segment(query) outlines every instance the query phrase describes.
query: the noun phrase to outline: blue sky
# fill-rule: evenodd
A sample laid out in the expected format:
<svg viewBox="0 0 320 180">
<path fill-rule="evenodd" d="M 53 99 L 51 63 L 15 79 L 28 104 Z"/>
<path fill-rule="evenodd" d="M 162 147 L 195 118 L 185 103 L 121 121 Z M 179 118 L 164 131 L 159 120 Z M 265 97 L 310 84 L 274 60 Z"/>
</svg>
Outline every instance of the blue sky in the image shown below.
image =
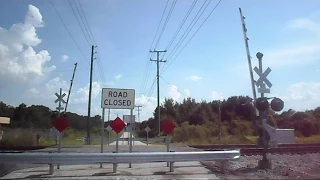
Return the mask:
<svg viewBox="0 0 320 180">
<path fill-rule="evenodd" d="M 176 56 L 180 50 L 184 46 L 217 3 L 219 0 L 212 0 L 200 18 L 176 52 L 174 48 L 205 0 L 198 0 L 195 6 L 175 40 L 162 59 L 168 61 L 160 66 L 166 70 L 161 73 L 160 85 L 161 99 L 172 97 L 179 102 L 188 95 L 199 101 L 227 98 L 233 95 L 252 95 L 240 17 L 238 7 L 242 8 L 246 23 L 253 66 L 257 65 L 256 53 L 260 51 L 264 54 L 264 68 L 269 67 L 273 70 L 267 78 L 273 83 L 270 96 L 277 96 L 285 100 L 285 109 L 305 110 L 319 106 L 320 94 L 319 70 L 320 58 L 320 20 L 319 1 L 305 1 L 291 0 L 275 1 L 223 0 L 179 55 Z M 43 104 L 53 109 L 56 107 L 54 94 L 61 88 L 67 93 L 75 61 L 78 64 L 68 110 L 87 115 L 87 106 L 89 74 L 89 64 L 91 49 L 84 36 L 68 1 L 52 1 L 66 27 L 59 18 L 50 1 L 33 0 L 17 1 L 3 0 L 0 4 L 0 21 L 0 63 L 3 68 L 0 79 L 0 99 L 9 104 L 16 106 L 23 102 L 27 104 Z M 94 65 L 92 114 L 101 114 L 100 104 L 101 88 L 105 87 L 124 88 L 132 88 L 136 90 L 136 103 L 143 106 L 141 113 L 141 121 L 151 116 L 156 105 L 156 87 L 150 89 L 156 74 L 156 64 L 149 61 L 149 57 L 156 58 L 155 54 L 149 54 L 150 48 L 162 50 L 167 48 L 169 43 L 194 0 L 177 1 L 166 27 L 156 47 L 151 45 L 167 0 L 160 0 L 113 1 L 109 0 L 80 0 L 84 12 L 97 46 Z M 112 110 L 111 119 L 118 115 L 128 114 L 130 110 L 124 111 Z M 164 18 L 166 18 L 171 5 L 174 1 L 170 0 Z M 72 0 L 71 3 L 73 8 L 77 1 Z M 159 32 L 165 23 L 161 22 Z M 158 33 L 155 42 L 160 38 Z"/>
</svg>

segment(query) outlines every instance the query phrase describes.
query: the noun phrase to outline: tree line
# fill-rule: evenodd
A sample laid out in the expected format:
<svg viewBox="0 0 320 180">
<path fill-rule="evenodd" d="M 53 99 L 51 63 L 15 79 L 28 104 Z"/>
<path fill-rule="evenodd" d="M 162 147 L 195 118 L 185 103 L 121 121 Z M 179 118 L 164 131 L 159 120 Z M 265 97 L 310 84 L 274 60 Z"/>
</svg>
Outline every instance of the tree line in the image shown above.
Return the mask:
<svg viewBox="0 0 320 180">
<path fill-rule="evenodd" d="M 259 127 L 260 122 L 255 116 L 254 109 L 250 103 L 250 97 L 244 96 L 233 96 L 221 101 L 215 100 L 210 102 L 206 101 L 197 102 L 194 98 L 187 98 L 180 102 L 176 102 L 172 99 L 167 99 L 160 105 L 161 121 L 168 118 L 174 121 L 177 126 L 174 133 L 175 138 L 182 142 L 188 135 L 195 136 L 198 132 L 198 136 L 218 136 L 219 132 L 223 135 L 232 135 L 236 136 L 241 135 L 256 135 L 260 132 L 253 127 Z M 52 122 L 57 116 L 57 112 L 45 106 L 39 105 L 35 105 L 27 106 L 23 103 L 16 107 L 11 106 L 0 101 L 0 116 L 12 118 L 9 128 L 27 128 L 48 129 L 52 127 Z M 320 134 L 320 106 L 314 109 L 301 112 L 290 109 L 279 113 L 274 113 L 270 108 L 268 122 L 272 125 L 281 128 L 294 128 L 297 136 L 303 136 L 307 137 L 313 135 Z M 145 137 L 147 133 L 143 130 L 146 126 L 150 127 L 149 137 L 155 137 L 158 133 L 158 121 L 156 117 L 158 112 L 156 107 L 153 114 L 153 117 L 136 124 L 136 134 L 140 137 Z M 80 131 L 85 131 L 87 128 L 87 117 L 70 112 L 66 113 L 71 128 Z M 97 115 L 90 118 L 91 130 L 96 132 L 100 128 L 101 116 Z M 104 122 L 106 127 L 111 122 Z M 191 129 L 197 127 L 199 132 Z"/>
</svg>

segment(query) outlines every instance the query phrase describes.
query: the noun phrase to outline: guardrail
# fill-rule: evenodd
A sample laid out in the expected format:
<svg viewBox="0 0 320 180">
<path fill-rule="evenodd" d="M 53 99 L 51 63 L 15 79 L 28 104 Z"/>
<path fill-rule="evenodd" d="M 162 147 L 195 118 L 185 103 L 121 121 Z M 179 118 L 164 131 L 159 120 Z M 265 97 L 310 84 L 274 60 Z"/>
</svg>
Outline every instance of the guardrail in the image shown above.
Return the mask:
<svg viewBox="0 0 320 180">
<path fill-rule="evenodd" d="M 0 153 L 0 162 L 10 164 L 49 164 L 49 174 L 53 174 L 54 170 L 54 164 L 68 165 L 83 164 L 113 163 L 113 171 L 115 174 L 118 163 L 139 163 L 162 162 L 170 162 L 170 172 L 174 172 L 173 167 L 174 162 L 195 161 L 222 161 L 221 170 L 225 173 L 225 166 L 227 161 L 239 159 L 240 155 L 240 150 L 229 150 L 227 151 L 216 151 L 210 152 L 206 151 L 196 152 L 144 152 L 122 153 L 20 153 Z"/>
</svg>

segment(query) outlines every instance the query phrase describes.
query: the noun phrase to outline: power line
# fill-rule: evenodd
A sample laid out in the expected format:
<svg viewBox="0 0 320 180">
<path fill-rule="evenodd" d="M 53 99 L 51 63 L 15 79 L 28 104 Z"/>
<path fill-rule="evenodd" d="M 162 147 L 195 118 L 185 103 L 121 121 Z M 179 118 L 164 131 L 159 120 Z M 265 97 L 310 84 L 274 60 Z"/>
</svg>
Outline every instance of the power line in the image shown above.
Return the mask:
<svg viewBox="0 0 320 180">
<path fill-rule="evenodd" d="M 151 58 L 150 55 L 151 54 L 149 51 L 148 55 L 147 62 L 146 64 L 144 73 L 142 83 L 140 87 L 140 91 L 142 91 L 145 87 L 148 81 L 148 78 L 147 78 L 149 74 L 151 67 L 150 69 L 151 62 L 148 60 Z M 151 44 L 150 46 L 150 50 L 151 50 L 158 33 L 159 29 L 160 29 L 161 23 L 165 14 L 169 1 L 170 0 L 167 0 L 166 4 L 163 11 L 161 18 L 159 23 L 155 34 Z"/>
<path fill-rule="evenodd" d="M 74 9 L 71 3 L 71 0 L 68 0 L 68 2 L 71 8 L 73 13 L 76 18 L 76 20 L 78 24 L 79 25 L 82 32 L 87 42 L 89 47 L 90 47 L 90 43 L 81 25 L 77 15 L 76 14 Z M 80 18 L 82 19 L 81 16 Z"/>
<path fill-rule="evenodd" d="M 162 28 L 161 32 L 157 41 L 154 49 L 156 49 L 158 44 L 159 43 L 164 31 L 165 31 L 167 24 L 168 23 L 174 8 L 176 4 L 177 0 L 174 0 L 171 6 L 168 14 L 163 27 Z"/>
<path fill-rule="evenodd" d="M 223 0 L 219 0 L 219 1 L 212 10 L 202 23 L 191 37 L 179 52 L 176 56 L 169 64 L 162 72 L 163 74 L 164 72 L 174 61 L 175 60 L 176 60 L 179 55 L 189 43 L 200 29 L 208 19 L 211 15 L 216 9 L 222 1 Z"/>
<path fill-rule="evenodd" d="M 170 86 L 172 87 L 176 87 L 174 86 L 163 78 L 164 77 L 160 76 L 162 80 Z M 188 98 L 189 97 L 191 96 L 187 95 L 184 93 L 178 90 L 178 88 L 175 89 L 181 94 Z"/>
<path fill-rule="evenodd" d="M 206 0 L 198 11 L 189 25 L 186 30 L 180 38 L 178 42 L 174 47 L 172 51 L 171 51 L 167 57 L 167 59 L 170 59 L 173 54 L 177 51 L 183 42 L 189 34 L 195 25 L 199 20 L 202 15 L 207 8 L 209 4 L 210 4 L 212 0 L 208 0 L 210 1 L 206 4 L 207 0 Z"/>
<path fill-rule="evenodd" d="M 86 17 L 84 10 L 83 10 L 81 2 L 79 0 L 75 0 L 75 2 L 76 8 L 79 14 L 81 20 L 89 38 L 91 43 L 96 45 L 98 50 L 98 51 L 94 52 L 96 53 L 98 57 L 96 61 L 95 62 L 97 66 L 100 76 L 101 80 L 104 82 L 106 82 L 105 74 L 103 69 L 102 69 L 100 53 L 99 54 L 99 49 L 94 37 L 89 24 Z M 77 4 L 78 1 L 78 6 Z"/>
<path fill-rule="evenodd" d="M 53 3 L 52 0 L 50 0 L 50 2 L 58 16 L 63 25 L 67 31 L 69 35 L 77 47 L 79 51 L 82 55 L 84 58 L 85 59 L 87 59 L 83 52 L 78 44 L 75 40 L 70 31 L 67 27 L 59 13 Z M 90 64 L 89 62 L 86 63 Z"/>
<path fill-rule="evenodd" d="M 150 51 L 152 48 L 152 46 L 158 33 L 160 26 L 164 16 L 167 6 L 169 2 L 169 0 L 167 0 L 165 7 L 163 12 L 159 23 L 154 37 L 150 47 Z"/>
<path fill-rule="evenodd" d="M 174 41 L 182 28 L 188 18 L 192 11 L 195 6 L 195 5 L 197 2 L 197 0 L 194 0 L 192 4 L 187 12 L 187 13 L 180 24 L 172 39 L 170 40 L 169 44 L 168 44 L 166 49 L 168 50 L 171 46 Z"/>
</svg>

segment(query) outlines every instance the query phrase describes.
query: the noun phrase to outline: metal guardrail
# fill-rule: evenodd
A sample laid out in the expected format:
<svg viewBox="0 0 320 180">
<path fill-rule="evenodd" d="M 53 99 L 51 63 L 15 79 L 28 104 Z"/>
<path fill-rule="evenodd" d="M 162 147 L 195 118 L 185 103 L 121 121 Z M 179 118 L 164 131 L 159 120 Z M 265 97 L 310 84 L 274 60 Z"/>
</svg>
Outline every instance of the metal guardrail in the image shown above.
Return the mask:
<svg viewBox="0 0 320 180">
<path fill-rule="evenodd" d="M 190 152 L 150 152 L 116 153 L 37 153 L 23 153 L 19 154 L 15 153 L 0 153 L 0 162 L 10 164 L 50 164 L 50 174 L 53 174 L 53 165 L 56 164 L 66 165 L 83 164 L 113 163 L 114 167 L 114 173 L 118 163 L 138 163 L 161 162 L 170 162 L 170 171 L 173 171 L 173 162 L 194 161 L 225 161 L 236 160 L 240 158 L 240 150 L 230 150 L 228 151 L 216 151 L 208 152 L 210 151 Z"/>
</svg>

